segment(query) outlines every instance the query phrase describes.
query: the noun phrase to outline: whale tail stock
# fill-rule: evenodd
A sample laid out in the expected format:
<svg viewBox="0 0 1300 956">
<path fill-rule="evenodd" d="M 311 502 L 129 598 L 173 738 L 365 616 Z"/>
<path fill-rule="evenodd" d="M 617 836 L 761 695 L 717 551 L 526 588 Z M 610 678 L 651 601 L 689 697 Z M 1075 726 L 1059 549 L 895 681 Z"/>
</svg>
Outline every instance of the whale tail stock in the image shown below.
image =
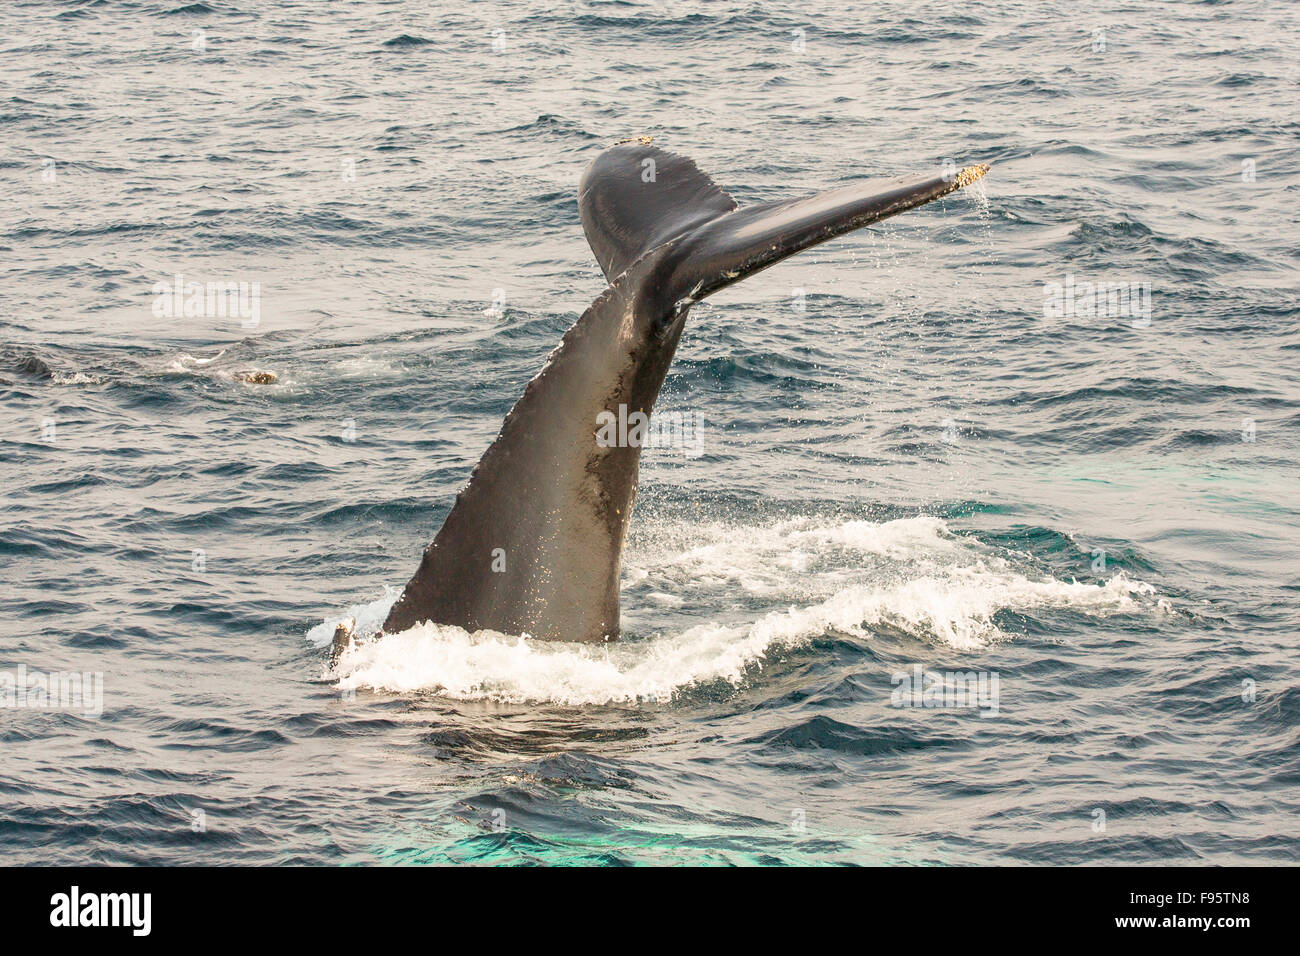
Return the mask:
<svg viewBox="0 0 1300 956">
<path fill-rule="evenodd" d="M 580 185 L 579 209 L 585 233 L 610 286 L 566 333 L 541 372 L 530 382 L 477 466 L 383 626 L 391 634 L 425 622 L 560 640 L 599 641 L 618 637 L 621 552 L 635 497 L 640 451 L 639 440 L 610 447 L 598 438 L 598 421 L 618 409 L 649 417 L 693 303 L 803 249 L 947 195 L 980 178 L 989 167 L 972 165 L 954 175 L 859 183 L 804 198 L 741 207 L 689 159 L 657 148 L 645 138 L 607 148 L 591 162 Z"/>
</svg>

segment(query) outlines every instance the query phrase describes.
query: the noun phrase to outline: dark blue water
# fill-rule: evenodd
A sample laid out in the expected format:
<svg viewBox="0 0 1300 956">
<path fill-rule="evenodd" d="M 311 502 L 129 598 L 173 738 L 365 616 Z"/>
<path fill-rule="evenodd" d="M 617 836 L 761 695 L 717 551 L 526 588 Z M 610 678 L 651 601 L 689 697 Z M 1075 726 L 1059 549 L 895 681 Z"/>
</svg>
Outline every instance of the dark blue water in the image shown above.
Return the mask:
<svg viewBox="0 0 1300 956">
<path fill-rule="evenodd" d="M 1274 3 L 880 4 L 679 2 L 481 3 L 443 10 L 412 2 L 47 2 L 0 7 L 0 701 L 6 673 L 101 673 L 102 715 L 67 707 L 0 707 L 0 838 L 5 862 L 1208 863 L 1293 861 L 1300 844 L 1300 557 L 1300 275 L 1296 8 Z M 623 585 L 625 641 L 600 649 L 427 627 L 362 645 L 332 669 L 322 644 L 345 613 L 374 628 L 522 388 L 605 282 L 584 241 L 574 198 L 581 170 L 604 145 L 641 133 L 693 158 L 743 204 L 805 194 L 853 180 L 990 161 L 995 169 L 978 189 L 816 248 L 696 306 L 658 408 L 704 419 L 703 452 L 647 451 Z M 186 281 L 258 284 L 257 316 L 159 314 L 155 284 Z M 895 691 L 915 667 L 981 676 L 987 694 L 969 706 L 906 707 Z M 1068 282 L 1118 282 L 1149 295 L 1149 311 L 1059 314 L 1044 300 Z"/>
</svg>

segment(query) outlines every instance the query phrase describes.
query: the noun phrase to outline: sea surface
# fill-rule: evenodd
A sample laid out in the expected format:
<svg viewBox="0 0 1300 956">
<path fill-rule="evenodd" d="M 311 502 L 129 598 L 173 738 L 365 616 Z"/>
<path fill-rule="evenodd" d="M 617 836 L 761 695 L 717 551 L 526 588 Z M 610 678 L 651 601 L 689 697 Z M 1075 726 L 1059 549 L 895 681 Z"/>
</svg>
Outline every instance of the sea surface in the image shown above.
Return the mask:
<svg viewBox="0 0 1300 956">
<path fill-rule="evenodd" d="M 1300 6 L 1268 2 L 596 2 L 13 0 L 0 6 L 0 835 L 3 863 L 946 864 L 1294 863 L 1300 834 Z M 523 386 L 605 284 L 578 221 L 576 183 L 602 147 L 639 134 L 692 157 L 742 204 L 796 197 L 847 183 L 992 162 L 978 186 L 796 257 L 695 306 L 657 409 L 704 422 L 699 445 L 648 449 L 624 565 L 624 640 L 599 648 L 431 626 L 372 636 Z M 17 680 L 72 671 L 103 680 L 100 707 L 19 697 Z M 171 310 L 176 281 L 245 283 L 244 311 Z M 363 641 L 332 666 L 326 645 L 340 618 L 355 616 Z M 1116 284 L 1097 309 L 1086 283 Z"/>
</svg>

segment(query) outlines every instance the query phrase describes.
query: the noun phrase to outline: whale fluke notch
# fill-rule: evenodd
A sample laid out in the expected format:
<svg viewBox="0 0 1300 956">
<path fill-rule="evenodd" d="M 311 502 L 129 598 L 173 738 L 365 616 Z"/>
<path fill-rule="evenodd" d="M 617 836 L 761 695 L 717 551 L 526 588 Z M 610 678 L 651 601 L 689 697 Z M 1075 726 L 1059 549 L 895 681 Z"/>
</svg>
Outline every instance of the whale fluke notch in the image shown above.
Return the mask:
<svg viewBox="0 0 1300 956">
<path fill-rule="evenodd" d="M 594 642 L 618 638 L 621 554 L 636 494 L 640 443 L 605 444 L 598 437 L 602 416 L 650 416 L 694 302 L 803 249 L 947 195 L 983 176 L 988 166 L 971 166 L 954 175 L 858 183 L 805 198 L 740 207 L 689 159 L 661 150 L 644 138 L 611 146 L 592 161 L 581 182 L 579 205 L 584 231 L 610 284 L 566 334 L 506 418 L 382 626 L 390 634 L 424 622 L 545 639 Z"/>
</svg>

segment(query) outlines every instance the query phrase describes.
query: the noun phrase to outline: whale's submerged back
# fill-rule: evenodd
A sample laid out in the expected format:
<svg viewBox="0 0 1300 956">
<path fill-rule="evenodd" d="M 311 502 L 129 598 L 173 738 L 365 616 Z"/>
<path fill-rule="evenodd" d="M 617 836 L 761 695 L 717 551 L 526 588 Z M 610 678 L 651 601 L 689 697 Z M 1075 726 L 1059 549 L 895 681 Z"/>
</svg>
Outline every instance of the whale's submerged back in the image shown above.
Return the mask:
<svg viewBox="0 0 1300 956">
<path fill-rule="evenodd" d="M 390 634 L 426 621 L 554 640 L 601 641 L 618 637 L 621 554 L 635 497 L 640 444 L 608 445 L 598 438 L 601 414 L 649 416 L 678 344 L 690 304 L 814 244 L 944 196 L 983 175 L 988 166 L 969 167 L 956 176 L 858 184 L 800 199 L 741 208 L 690 160 L 656 148 L 643 140 L 602 151 L 585 172 L 578 197 L 584 230 L 610 285 L 568 332 L 503 423 L 386 620 L 384 630 Z"/>
</svg>

